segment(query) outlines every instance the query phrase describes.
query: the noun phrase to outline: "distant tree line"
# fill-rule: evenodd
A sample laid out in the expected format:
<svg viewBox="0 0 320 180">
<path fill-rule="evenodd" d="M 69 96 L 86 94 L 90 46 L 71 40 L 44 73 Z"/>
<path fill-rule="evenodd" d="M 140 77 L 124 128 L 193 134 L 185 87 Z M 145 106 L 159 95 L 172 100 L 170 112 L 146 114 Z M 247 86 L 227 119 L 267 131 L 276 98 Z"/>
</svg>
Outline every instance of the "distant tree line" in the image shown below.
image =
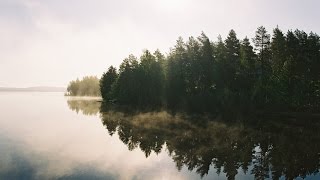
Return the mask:
<svg viewBox="0 0 320 180">
<path fill-rule="evenodd" d="M 139 108 L 162 107 L 178 110 L 182 109 L 200 112 L 215 112 L 236 107 L 240 109 L 259 109 L 263 110 L 274 109 L 285 111 L 316 111 L 320 109 L 320 39 L 318 35 L 312 32 L 308 34 L 300 30 L 290 31 L 283 33 L 278 27 L 273 30 L 272 37 L 262 25 L 257 30 L 252 45 L 247 37 L 242 40 L 238 39 L 235 31 L 231 30 L 224 41 L 219 35 L 217 42 L 213 42 L 203 33 L 197 38 L 191 37 L 185 42 L 180 36 L 175 45 L 166 56 L 159 51 L 152 53 L 146 49 L 140 58 L 131 55 L 123 61 L 118 70 L 112 66 L 103 75 L 100 81 L 100 90 L 104 101 L 111 101 L 117 104 L 131 106 Z"/>
<path fill-rule="evenodd" d="M 73 96 L 100 96 L 99 79 L 95 76 L 86 76 L 81 79 L 82 80 L 77 79 L 70 82 L 67 88 L 67 92 L 66 95 Z"/>
</svg>

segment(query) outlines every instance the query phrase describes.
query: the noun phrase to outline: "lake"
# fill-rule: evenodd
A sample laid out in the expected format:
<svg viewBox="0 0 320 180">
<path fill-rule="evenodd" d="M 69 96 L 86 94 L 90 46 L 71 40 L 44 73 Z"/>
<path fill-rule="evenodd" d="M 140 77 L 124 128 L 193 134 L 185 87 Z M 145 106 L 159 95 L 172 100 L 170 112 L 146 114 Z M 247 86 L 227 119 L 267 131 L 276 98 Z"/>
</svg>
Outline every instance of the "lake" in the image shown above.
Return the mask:
<svg viewBox="0 0 320 180">
<path fill-rule="evenodd" d="M 166 112 L 127 113 L 100 108 L 101 104 L 96 99 L 64 97 L 63 93 L 11 92 L 0 92 L 0 179 L 138 179 L 255 179 L 320 179 L 319 171 L 320 161 L 320 123 L 315 119 L 306 119 L 263 117 L 248 121 L 225 121 L 220 118 L 209 121 L 205 118 L 180 114 L 173 115 Z"/>
</svg>

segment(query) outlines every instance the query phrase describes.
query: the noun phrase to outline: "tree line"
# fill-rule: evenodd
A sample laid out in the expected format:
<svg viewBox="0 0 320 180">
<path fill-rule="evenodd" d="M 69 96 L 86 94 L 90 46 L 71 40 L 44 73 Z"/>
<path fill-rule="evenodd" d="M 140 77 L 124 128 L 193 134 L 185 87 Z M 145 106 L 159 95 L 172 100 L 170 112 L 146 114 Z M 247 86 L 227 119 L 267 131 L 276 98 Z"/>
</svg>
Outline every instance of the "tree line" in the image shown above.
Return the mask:
<svg viewBox="0 0 320 180">
<path fill-rule="evenodd" d="M 86 76 L 81 79 L 82 80 L 77 79 L 70 82 L 67 88 L 67 90 L 66 95 L 71 96 L 100 96 L 100 94 L 99 79 L 95 76 Z"/>
<path fill-rule="evenodd" d="M 123 61 L 118 69 L 112 66 L 103 74 L 100 80 L 100 90 L 104 101 L 138 108 L 163 107 L 176 110 L 187 110 L 199 112 L 215 112 L 227 110 L 233 107 L 246 110 L 251 109 L 289 111 L 317 111 L 320 106 L 320 39 L 318 35 L 312 32 L 308 34 L 301 30 L 282 32 L 278 27 L 273 30 L 272 37 L 267 31 L 264 26 L 257 28 L 255 36 L 252 40 L 253 46 L 247 36 L 243 40 L 238 39 L 235 31 L 231 30 L 224 41 L 219 35 L 217 42 L 212 41 L 203 33 L 197 38 L 191 37 L 186 41 L 179 37 L 175 45 L 166 56 L 158 50 L 152 53 L 148 50 L 144 51 L 140 58 L 131 55 Z"/>
</svg>

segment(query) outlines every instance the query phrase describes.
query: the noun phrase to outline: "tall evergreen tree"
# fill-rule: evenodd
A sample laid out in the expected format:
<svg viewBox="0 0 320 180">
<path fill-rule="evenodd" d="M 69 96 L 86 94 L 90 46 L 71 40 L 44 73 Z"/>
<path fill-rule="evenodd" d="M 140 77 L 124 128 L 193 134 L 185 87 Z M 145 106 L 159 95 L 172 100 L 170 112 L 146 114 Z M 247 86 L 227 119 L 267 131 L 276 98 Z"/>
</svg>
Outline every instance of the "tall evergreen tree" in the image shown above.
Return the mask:
<svg viewBox="0 0 320 180">
<path fill-rule="evenodd" d="M 272 59 L 272 69 L 275 75 L 281 73 L 283 66 L 286 60 L 287 55 L 286 54 L 286 40 L 284 35 L 281 30 L 278 27 L 274 29 L 273 34 L 271 45 Z"/>
<path fill-rule="evenodd" d="M 200 53 L 200 61 L 202 72 L 201 82 L 203 87 L 202 88 L 206 90 L 208 90 L 212 89 L 215 84 L 214 80 L 214 76 L 215 72 L 214 71 L 215 61 L 214 57 L 213 48 L 209 39 L 206 35 L 202 32 L 201 36 L 198 38 L 201 44 Z"/>
<path fill-rule="evenodd" d="M 233 90 L 235 90 L 236 86 L 237 73 L 239 72 L 240 62 L 240 42 L 238 38 L 237 40 L 236 34 L 234 30 L 231 30 L 226 40 L 225 39 L 226 51 L 226 57 L 227 61 L 226 64 L 227 74 L 226 72 L 227 78 L 227 86 Z"/>
<path fill-rule="evenodd" d="M 140 88 L 139 104 L 140 106 L 144 106 L 148 105 L 153 107 L 161 105 L 162 103 L 164 84 L 164 74 L 160 62 L 156 61 L 156 57 L 151 54 L 150 51 L 146 50 L 140 58 L 140 72 L 141 72 L 140 76 L 141 90 Z"/>
<path fill-rule="evenodd" d="M 261 73 L 262 78 L 266 78 L 269 75 L 268 72 L 269 71 L 271 67 L 270 66 L 270 34 L 268 34 L 266 29 L 262 26 L 261 26 L 257 29 L 255 37 L 253 40 L 254 43 L 257 51 L 258 51 L 258 57 L 260 61 Z"/>
<path fill-rule="evenodd" d="M 113 93 L 118 103 L 122 105 L 137 105 L 138 103 L 141 84 L 139 80 L 139 65 L 138 61 L 136 57 L 132 55 L 128 55 L 130 56 L 127 58 L 121 63 L 119 71 L 119 76 L 115 85 L 114 89 L 114 93 Z"/>
<path fill-rule="evenodd" d="M 110 100 L 112 99 L 112 95 L 111 90 L 112 92 L 112 87 L 116 81 L 118 77 L 117 70 L 112 66 L 111 65 L 108 69 L 108 71 L 103 74 L 100 80 L 100 89 L 101 95 L 104 100 Z"/>
<path fill-rule="evenodd" d="M 226 65 L 226 61 L 227 57 L 226 48 L 224 41 L 223 41 L 221 36 L 219 34 L 218 39 L 218 40 L 214 45 L 214 49 L 213 47 L 216 65 L 214 71 L 215 69 L 215 74 L 214 78 L 218 89 L 223 89 L 225 84 L 226 78 L 226 73 L 224 68 Z"/>
<path fill-rule="evenodd" d="M 186 69 L 187 61 L 187 56 L 186 45 L 183 40 L 182 37 L 179 37 L 174 48 L 171 51 L 168 57 L 168 61 L 167 82 L 166 88 L 167 92 L 167 99 L 168 107 L 174 109 L 178 108 L 182 106 L 185 104 L 186 90 L 186 83 L 185 78 L 187 67 Z"/>
<path fill-rule="evenodd" d="M 200 50 L 201 46 L 199 41 L 193 37 L 190 37 L 188 41 L 186 43 L 186 49 L 187 57 L 184 64 L 185 66 L 185 74 L 184 76 L 186 84 L 186 93 L 190 96 L 194 95 L 198 93 L 199 93 L 202 83 L 201 85 L 203 71 L 202 66 L 200 61 L 201 57 L 201 53 Z"/>
<path fill-rule="evenodd" d="M 273 30 L 273 33 L 271 45 L 271 61 L 272 73 L 269 84 L 269 92 L 271 101 L 274 106 L 278 105 L 279 109 L 282 108 L 284 103 L 288 102 L 288 96 L 286 92 L 288 87 L 287 86 L 287 81 L 288 77 L 286 72 L 285 65 L 287 58 L 287 54 L 286 39 L 284 35 L 281 30 L 277 27 Z"/>
<path fill-rule="evenodd" d="M 249 40 L 246 36 L 241 43 L 240 50 L 240 60 L 242 65 L 246 72 L 250 77 L 254 77 L 256 72 L 256 54 L 254 53 L 252 45 L 251 45 Z"/>
<path fill-rule="evenodd" d="M 270 40 L 270 36 L 264 26 L 259 26 L 256 32 L 255 38 L 253 38 L 253 41 L 258 52 L 258 59 L 260 63 L 260 67 L 258 72 L 260 79 L 258 82 L 258 85 L 256 85 L 256 89 L 255 91 L 258 95 L 258 101 L 260 105 L 263 105 L 269 102 L 268 87 L 269 80 L 271 73 L 271 61 Z"/>
<path fill-rule="evenodd" d="M 253 95 L 253 89 L 256 79 L 256 54 L 255 54 L 248 38 L 246 36 L 241 43 L 240 48 L 240 61 L 241 61 L 239 77 L 240 76 L 239 84 L 241 84 L 241 90 L 242 102 L 245 102 L 254 98 Z"/>
</svg>

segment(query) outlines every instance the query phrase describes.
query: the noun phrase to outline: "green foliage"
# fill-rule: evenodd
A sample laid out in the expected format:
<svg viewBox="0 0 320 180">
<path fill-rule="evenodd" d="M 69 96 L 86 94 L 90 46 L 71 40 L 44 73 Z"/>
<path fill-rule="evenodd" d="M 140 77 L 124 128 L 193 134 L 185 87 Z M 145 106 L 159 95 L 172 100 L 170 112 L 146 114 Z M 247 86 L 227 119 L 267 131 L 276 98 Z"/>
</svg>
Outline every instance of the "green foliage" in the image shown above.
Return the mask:
<svg viewBox="0 0 320 180">
<path fill-rule="evenodd" d="M 100 84 L 100 90 L 102 98 L 108 100 L 112 99 L 112 87 L 113 83 L 117 80 L 118 76 L 116 68 L 115 68 L 112 66 L 110 66 L 107 72 L 104 73 L 101 78 L 100 81 L 99 86 Z"/>
<path fill-rule="evenodd" d="M 99 80 L 97 77 L 93 76 L 86 76 L 81 80 L 78 79 L 74 81 L 74 80 L 70 82 L 67 88 L 67 92 L 66 95 L 75 96 L 100 96 L 99 81 Z"/>
<path fill-rule="evenodd" d="M 240 45 L 240 65 L 238 71 L 237 82 L 236 86 L 242 88 L 237 88 L 237 91 L 239 91 L 239 103 L 240 101 L 242 106 L 246 106 L 252 104 L 255 97 L 254 96 L 254 89 L 257 79 L 257 55 L 255 54 L 248 38 L 246 38 L 248 37 L 244 38 Z"/>
<path fill-rule="evenodd" d="M 126 58 L 120 66 L 119 75 L 116 81 L 113 81 L 114 83 L 108 85 L 113 87 L 112 96 L 117 103 L 124 105 L 129 105 L 138 107 L 142 107 L 146 106 L 155 107 L 161 106 L 163 104 L 165 75 L 164 74 L 164 56 L 158 50 L 152 55 L 147 49 L 140 58 L 139 60 L 131 54 L 127 59 Z M 102 89 L 104 88 L 103 84 L 101 88 Z"/>
<path fill-rule="evenodd" d="M 117 83 L 113 85 L 114 87 L 114 97 L 120 104 L 133 105 L 137 104 L 139 99 L 138 96 L 140 96 L 139 91 L 138 91 L 140 87 L 140 83 L 138 79 L 140 73 L 139 70 L 139 64 L 137 60 L 137 58 L 132 55 L 129 56 L 129 57 L 124 60 L 120 66 L 119 72 L 119 76 L 116 82 Z"/>
<path fill-rule="evenodd" d="M 272 64 L 273 74 L 276 75 L 281 75 L 281 73 L 283 69 L 284 64 L 286 60 L 287 55 L 286 48 L 286 40 L 284 35 L 281 30 L 278 27 L 274 29 L 273 34 L 271 45 L 272 59 Z"/>
<path fill-rule="evenodd" d="M 186 82 L 186 78 L 190 72 L 191 71 L 187 71 L 188 67 L 190 64 L 187 60 L 187 56 L 186 45 L 181 37 L 179 37 L 174 48 L 173 48 L 169 54 L 168 58 L 167 79 L 167 83 L 166 90 L 168 107 L 171 108 L 176 108 L 184 104 L 184 101 L 186 97 L 188 80 Z"/>
<path fill-rule="evenodd" d="M 247 37 L 241 41 L 237 38 L 235 30 L 231 30 L 224 41 L 219 35 L 217 42 L 211 42 L 203 32 L 198 38 L 191 37 L 185 42 L 180 36 L 166 57 L 158 50 L 152 55 L 147 49 L 139 59 L 131 55 L 122 62 L 117 75 L 116 69 L 112 67 L 102 77 L 100 83 L 101 93 L 105 101 L 113 101 L 120 105 L 126 105 L 139 108 L 166 107 L 171 110 L 189 110 L 195 112 L 208 112 L 212 113 L 227 110 L 231 107 L 241 109 L 251 109 L 287 111 L 315 111 L 319 110 L 320 94 L 319 90 L 320 78 L 320 37 L 314 33 L 307 34 L 301 30 L 289 31 L 285 35 L 278 27 L 273 30 L 272 38 L 262 25 L 257 30 L 253 42 L 255 46 L 254 49 Z"/>
<path fill-rule="evenodd" d="M 258 105 L 263 106 L 267 103 L 269 103 L 270 99 L 267 88 L 268 87 L 268 83 L 270 79 L 272 69 L 271 68 L 271 59 L 270 38 L 270 34 L 268 34 L 266 29 L 262 26 L 259 26 L 256 32 L 255 38 L 253 38 L 253 41 L 257 51 L 259 67 L 257 73 L 259 79 L 258 80 L 257 86 L 256 86 L 258 94 L 256 97 L 256 99 L 258 103 Z"/>
</svg>

